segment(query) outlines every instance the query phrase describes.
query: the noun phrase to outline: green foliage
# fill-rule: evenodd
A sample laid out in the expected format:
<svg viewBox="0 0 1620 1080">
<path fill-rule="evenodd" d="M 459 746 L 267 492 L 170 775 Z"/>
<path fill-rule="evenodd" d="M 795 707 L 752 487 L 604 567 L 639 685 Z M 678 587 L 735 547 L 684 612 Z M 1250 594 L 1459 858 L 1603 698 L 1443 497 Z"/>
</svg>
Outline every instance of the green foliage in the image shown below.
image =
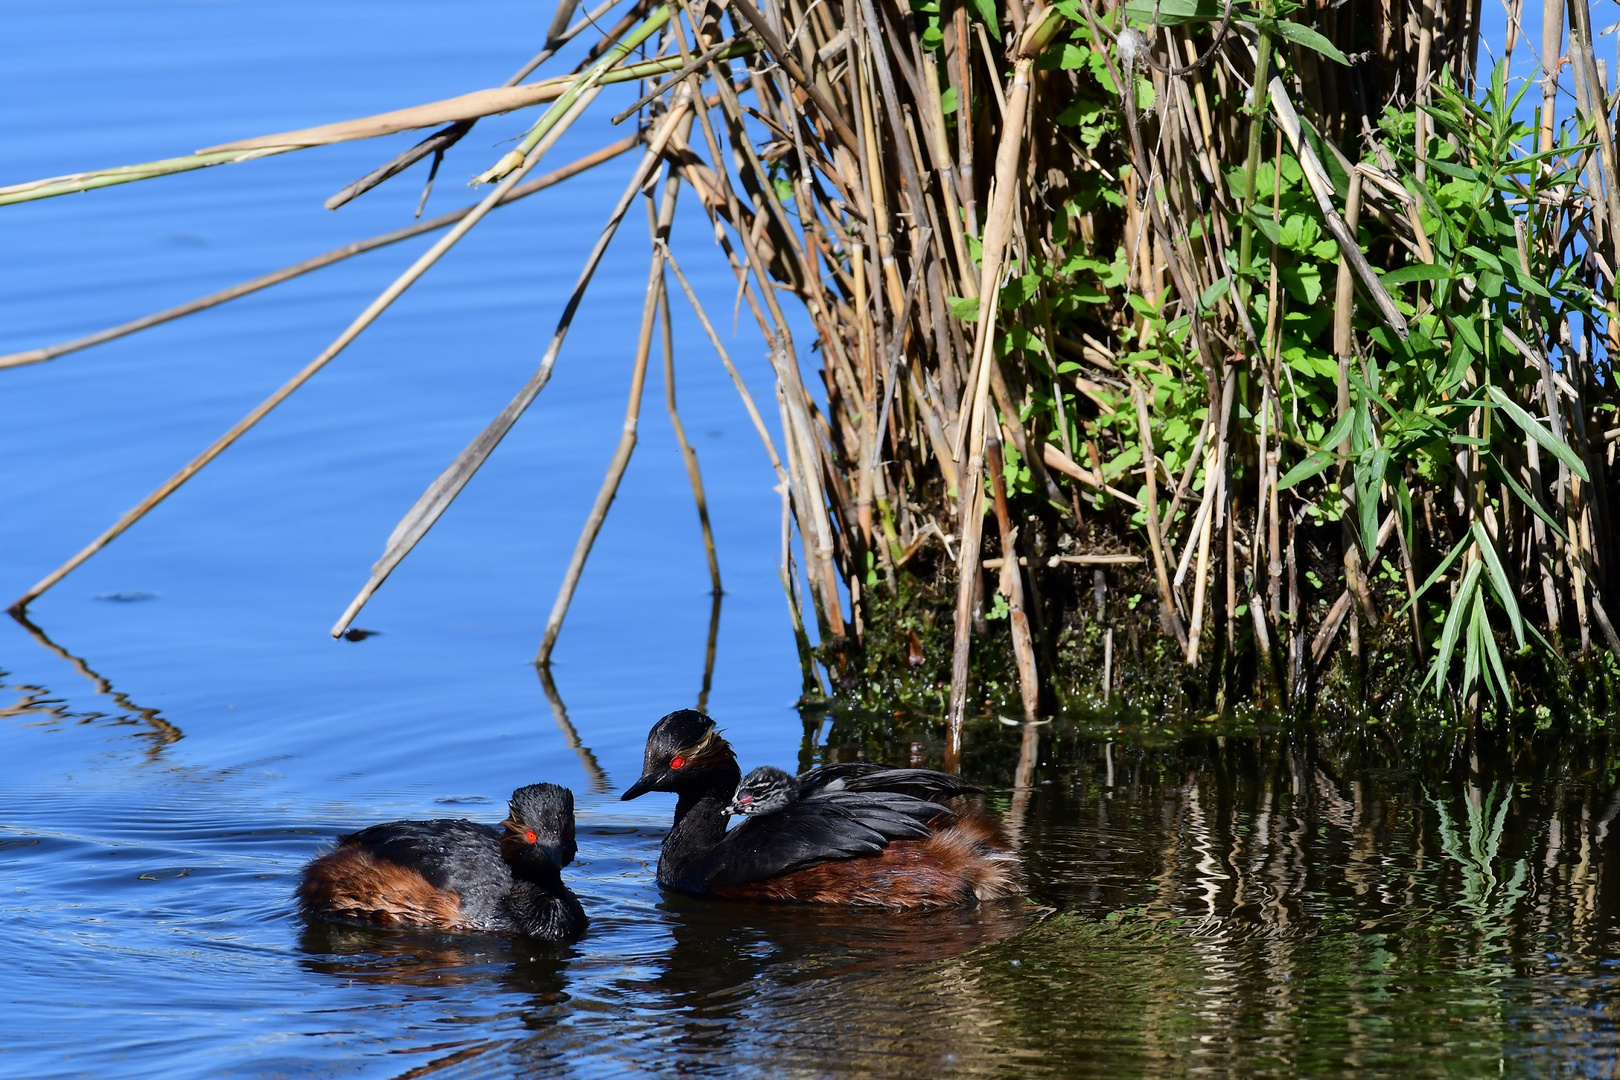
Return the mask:
<svg viewBox="0 0 1620 1080">
<path fill-rule="evenodd" d="M 1283 449 L 1279 485 L 1315 522 L 1346 520 L 1369 557 L 1388 512 L 1398 513 L 1405 536 L 1415 536 L 1414 499 L 1424 491 L 1463 490 L 1467 500 L 1454 549 L 1414 599 L 1425 639 L 1435 646 L 1427 682 L 1443 694 L 1455 674 L 1465 695 L 1477 686 L 1502 704 L 1513 702 L 1512 655 L 1543 642 L 1519 606 L 1518 591 L 1485 514 L 1507 512 L 1487 495 L 1486 481 L 1562 538 L 1558 516 L 1519 480 L 1527 445 L 1585 480 L 1583 459 L 1548 426 L 1536 370 L 1522 350 L 1564 316 L 1601 317 L 1601 300 L 1578 280 L 1578 265 L 1538 239 L 1542 221 L 1526 211 L 1548 190 L 1579 180 L 1556 166 L 1581 149 L 1566 138 L 1552 154 L 1536 153 L 1533 130 L 1515 117 L 1525 89 L 1511 92 L 1500 65 L 1474 101 L 1444 78 L 1434 90 L 1424 183 L 1416 179 L 1414 112 L 1389 112 L 1382 121 L 1383 144 L 1395 151 L 1397 176 L 1413 200 L 1434 262 L 1386 260 L 1379 277 L 1408 323 L 1404 340 L 1384 325 L 1374 305 L 1360 304 L 1352 321 L 1353 354 L 1343 361 L 1333 351 L 1334 294 L 1340 251 L 1294 153 L 1262 159 L 1251 208 L 1225 222 L 1231 237 L 1245 220 L 1257 239 L 1247 273 L 1201 285 L 1199 317 L 1218 320 L 1245 304 L 1262 354 L 1239 369 L 1234 438 L 1253 446 L 1259 441 L 1264 382 L 1274 386 L 1266 438 Z M 1072 447 L 1081 465 L 1094 448 L 1104 484 L 1133 494 L 1145 508 L 1129 508 L 1133 525 L 1145 528 L 1147 493 L 1132 384 L 1150 396 L 1154 448 L 1171 483 L 1159 478 L 1160 515 L 1168 515 L 1174 486 L 1210 413 L 1210 378 L 1193 343 L 1190 321 L 1170 288 L 1151 298 L 1130 277 L 1138 237 L 1127 236 L 1107 259 L 1081 242 L 1073 226 L 1109 185 L 1098 172 L 1075 177 L 1056 216 L 1056 251 L 1035 253 L 1002 294 L 1000 353 L 1022 362 L 1032 384 L 1026 418 L 1050 443 Z M 1080 95 L 1057 118 L 1088 149 L 1119 143 L 1118 116 L 1084 26 L 1041 58 L 1046 66 L 1091 73 L 1095 96 Z M 1223 8 L 1198 0 L 1131 0 L 1125 11 L 1135 20 L 1211 21 Z M 1073 353 L 1083 327 L 1111 322 L 1095 336 L 1113 336 L 1113 366 L 1100 374 Z M 1339 60 L 1331 44 L 1279 14 L 1263 26 L 1277 37 Z M 1368 251 L 1386 226 L 1364 213 L 1359 240 Z M 1198 500 L 1189 497 L 1165 531 L 1178 536 Z M 1240 164 L 1225 176 L 1227 191 L 1244 192 L 1247 178 Z M 1231 459 L 1235 485 L 1257 466 L 1240 455 Z M 1189 236 L 1213 236 L 1212 221 L 1187 222 Z M 1190 490 L 1204 491 L 1203 462 L 1196 462 Z M 1432 607 L 1423 594 L 1439 586 L 1450 594 Z M 1115 500 L 1104 492 L 1094 497 L 1101 508 Z M 1340 413 L 1341 379 L 1350 406 Z M 1252 364 L 1275 372 L 1262 381 Z"/>
<path fill-rule="evenodd" d="M 1590 317 L 1601 302 L 1575 279 L 1572 266 L 1554 263 L 1538 243 L 1519 244 L 1520 229 L 1531 235 L 1539 223 L 1522 208 L 1549 187 L 1573 182 L 1574 176 L 1544 168 L 1549 156 L 1534 152 L 1534 130 L 1514 118 L 1525 88 L 1509 96 L 1503 66 L 1498 66 L 1481 101 L 1471 101 L 1446 80 L 1436 90 L 1427 184 L 1417 184 L 1414 171 L 1405 172 L 1406 187 L 1418 199 L 1435 262 L 1395 269 L 1382 279 L 1409 316 L 1410 336 L 1403 342 L 1380 327 L 1368 330 L 1378 348 L 1365 359 L 1366 378 L 1352 378 L 1358 414 L 1364 409 L 1371 424 L 1366 445 L 1354 460 L 1365 535 L 1386 482 L 1411 532 L 1412 480 L 1443 480 L 1455 467 L 1442 460 L 1461 450 L 1474 461 L 1466 533 L 1425 589 L 1462 553 L 1464 569 L 1445 612 L 1429 681 L 1443 694 L 1453 663 L 1460 658 L 1464 694 L 1481 682 L 1491 696 L 1511 703 L 1511 689 L 1491 618 L 1505 619 L 1519 648 L 1524 648 L 1526 627 L 1510 577 L 1484 524 L 1483 477 L 1498 479 L 1534 515 L 1563 534 L 1545 506 L 1513 477 L 1530 439 L 1584 480 L 1587 471 L 1576 452 L 1519 403 L 1539 398 L 1533 371 L 1508 335 L 1536 319 L 1540 304 L 1552 315 L 1574 310 Z M 1404 117 L 1388 116 L 1384 125 L 1391 137 L 1408 127 Z M 1540 330 L 1524 329 L 1525 337 L 1542 340 Z"/>
</svg>

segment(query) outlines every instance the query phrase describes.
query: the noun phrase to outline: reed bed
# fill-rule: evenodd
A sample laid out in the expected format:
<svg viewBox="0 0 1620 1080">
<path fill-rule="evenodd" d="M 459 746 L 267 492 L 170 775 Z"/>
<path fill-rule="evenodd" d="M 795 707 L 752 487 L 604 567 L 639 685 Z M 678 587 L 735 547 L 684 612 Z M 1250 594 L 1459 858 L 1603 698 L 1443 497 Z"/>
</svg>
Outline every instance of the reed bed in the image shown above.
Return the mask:
<svg viewBox="0 0 1620 1080">
<path fill-rule="evenodd" d="M 488 115 L 540 109 L 516 147 L 479 173 L 479 203 L 86 339 L 0 357 L 0 367 L 40 361 L 222 301 L 377 245 L 449 229 L 340 336 L 271 397 L 13 607 L 17 612 L 173 492 L 325 365 L 494 208 L 632 149 L 640 158 L 585 264 L 536 373 L 405 515 L 333 635 L 347 626 L 544 388 L 601 256 L 638 200 L 647 208 L 651 258 L 622 436 L 561 586 L 536 660 L 544 667 L 634 447 L 646 372 L 658 343 L 678 433 L 669 309 L 672 276 L 728 369 L 776 473 L 782 501 L 781 578 L 810 696 L 851 685 L 874 641 L 902 634 L 895 607 L 935 605 L 948 628 L 949 684 L 939 692 L 952 764 L 973 702 L 974 646 L 1009 650 L 1025 722 L 1119 682 L 1112 627 L 1090 688 L 1059 677 L 1057 657 L 1090 592 L 1144 590 L 1143 603 L 1209 705 L 1308 703 L 1334 666 L 1364 669 L 1374 648 L 1422 659 L 1430 687 L 1472 709 L 1533 707 L 1562 664 L 1611 665 L 1620 645 L 1608 610 L 1616 395 L 1609 373 L 1620 249 L 1614 106 L 1585 0 L 1546 0 L 1539 49 L 1523 37 L 1521 0 L 1509 0 L 1506 38 L 1481 62 L 1481 5 L 1460 0 L 1356 0 L 1302 7 L 1287 0 L 970 0 L 789 0 L 607 4 L 581 17 L 563 0 L 541 52 L 502 86 L 384 114 L 212 147 L 184 157 L 0 188 L 1 204 L 427 126 L 444 126 L 327 201 L 336 207 L 430 156 L 429 186 L 445 154 Z M 719 249 L 764 340 L 775 390 L 774 433 L 677 263 L 673 208 L 683 195 L 701 205 L 713 229 L 689 246 Z M 641 94 L 610 119 L 637 132 L 537 181 L 525 179 L 613 83 L 637 83 Z M 695 454 L 681 436 L 716 594 L 721 578 Z M 571 73 L 525 82 L 587 28 L 597 38 Z M 1515 50 L 1541 66 L 1539 83 L 1507 78 Z M 816 341 L 795 341 L 787 302 L 803 307 Z M 911 632 L 910 663 L 928 664 Z"/>
</svg>

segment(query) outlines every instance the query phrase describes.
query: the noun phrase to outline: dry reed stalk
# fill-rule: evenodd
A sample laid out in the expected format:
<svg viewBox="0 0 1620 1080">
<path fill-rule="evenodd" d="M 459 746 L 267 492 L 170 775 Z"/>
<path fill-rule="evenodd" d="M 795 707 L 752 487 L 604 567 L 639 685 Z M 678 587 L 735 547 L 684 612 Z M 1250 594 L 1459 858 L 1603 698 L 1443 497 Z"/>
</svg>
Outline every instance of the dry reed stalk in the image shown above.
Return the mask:
<svg viewBox="0 0 1620 1080">
<path fill-rule="evenodd" d="M 844 147 L 853 152 L 859 152 L 859 142 L 853 130 L 821 86 L 808 77 L 796 58 L 785 46 L 779 36 L 765 21 L 758 9 L 748 0 L 728 0 L 730 7 L 741 14 L 758 35 L 771 55 L 816 106 L 821 118 L 827 123 Z"/>
<path fill-rule="evenodd" d="M 1282 80 L 1278 77 L 1272 80 L 1270 91 L 1271 106 L 1298 159 L 1327 227 L 1339 244 L 1339 250 L 1376 306 L 1384 323 L 1404 340 L 1407 335 L 1407 323 L 1377 274 L 1362 254 L 1356 237 L 1339 215 L 1333 203 L 1333 186 L 1310 144 L 1302 138 L 1301 125 Z"/>
<path fill-rule="evenodd" d="M 1556 101 L 1559 69 L 1561 65 L 1564 16 L 1564 0 L 1542 0 L 1542 46 L 1540 59 L 1543 71 L 1542 86 L 1542 105 L 1538 130 L 1538 151 L 1544 153 L 1553 149 L 1556 126 Z"/>
<path fill-rule="evenodd" d="M 1138 432 L 1143 461 L 1147 500 L 1147 530 L 1160 596 L 1160 621 L 1166 632 L 1173 634 L 1182 650 L 1187 650 L 1187 636 L 1180 620 L 1167 572 L 1163 534 L 1159 517 L 1157 480 L 1158 462 L 1154 452 L 1153 440 L 1147 404 L 1140 385 L 1133 381 L 1131 388 L 1138 420 Z"/>
<path fill-rule="evenodd" d="M 1333 350 L 1338 364 L 1336 417 L 1343 418 L 1351 409 L 1349 371 L 1353 349 L 1352 322 L 1354 295 L 1354 280 L 1351 275 L 1348 260 L 1341 243 L 1335 287 L 1333 337 Z M 1358 170 L 1351 174 L 1344 217 L 1346 228 L 1351 237 L 1357 237 L 1362 188 L 1362 173 Z M 1348 433 L 1337 449 L 1341 455 L 1348 455 L 1351 449 Z"/>
<path fill-rule="evenodd" d="M 518 87 L 496 88 L 374 116 L 222 144 L 182 157 L 64 175 L 0 187 L 0 206 L 86 191 L 218 165 L 251 160 L 317 146 L 376 137 L 452 121 L 474 119 L 539 103 L 562 101 L 579 81 L 571 76 Z M 637 80 L 679 68 L 679 62 L 656 60 L 605 71 L 596 82 L 597 86 Z M 754 48 L 750 42 L 739 42 L 735 49 L 744 54 Z"/>
<path fill-rule="evenodd" d="M 679 412 L 676 399 L 672 321 L 669 309 L 667 282 L 661 277 L 659 283 L 659 309 L 666 395 L 666 406 L 693 492 L 695 508 L 698 515 L 711 582 L 711 590 L 717 600 L 723 593 L 719 565 L 702 477 L 696 452 L 687 436 Z M 711 640 L 710 651 L 712 657 L 713 644 Z M 668 246 L 660 244 L 666 252 Z"/>
<path fill-rule="evenodd" d="M 1220 397 L 1220 415 L 1216 424 L 1217 436 L 1205 464 L 1205 494 L 1200 510 L 1203 525 L 1194 527 L 1198 537 L 1198 565 L 1194 589 L 1193 609 L 1187 634 L 1186 660 L 1189 665 L 1196 666 L 1202 633 L 1204 608 L 1209 587 L 1209 547 L 1216 516 L 1215 508 L 1222 507 L 1227 485 L 1228 441 L 1228 421 L 1231 411 L 1236 382 L 1235 372 L 1228 369 Z"/>
<path fill-rule="evenodd" d="M 357 255 L 456 224 L 476 209 L 476 204 L 449 212 L 424 222 L 354 242 L 250 280 L 167 309 L 95 333 L 53 345 L 0 356 L 0 369 L 47 361 L 219 305 Z M 503 206 L 555 185 L 630 150 L 641 142 L 641 135 L 635 133 L 534 180 L 515 186 L 495 205 Z"/>
<path fill-rule="evenodd" d="M 429 154 L 434 155 L 433 170 L 437 171 L 445 152 L 473 129 L 475 118 L 456 121 L 348 185 L 327 199 L 323 205 L 333 211 L 398 174 Z M 509 78 L 503 86 L 514 87 L 588 26 L 592 25 L 621 0 L 607 0 L 571 26 L 563 26 L 577 6 L 577 0 L 561 0 L 545 45 L 540 52 Z"/>
<path fill-rule="evenodd" d="M 1040 687 L 1028 617 L 1025 612 L 1023 580 L 1016 551 L 1017 529 L 1012 525 L 1005 485 L 1003 460 L 1000 441 L 992 434 L 989 439 L 986 455 L 994 493 L 994 508 L 999 530 L 1003 557 L 998 590 L 1007 600 L 1009 624 L 1019 678 L 1020 695 L 1026 724 L 1038 719 Z"/>
<path fill-rule="evenodd" d="M 14 614 L 24 611 L 30 603 L 122 533 L 196 474 L 314 375 L 347 346 L 490 211 L 504 199 L 539 161 L 595 95 L 594 89 L 579 99 L 574 109 L 531 154 L 525 164 L 489 194 L 388 287 L 327 348 L 298 373 L 160 487 L 135 506 L 87 546 L 28 590 L 9 608 Z M 359 609 L 355 605 L 332 636 L 339 636 Z"/>
<path fill-rule="evenodd" d="M 792 449 L 790 461 L 798 464 L 794 487 L 800 524 L 809 521 L 813 532 L 800 532 L 805 541 L 807 563 L 812 559 L 820 572 L 812 575 L 813 593 L 825 632 L 835 639 L 844 637 L 844 623 L 834 556 L 835 548 L 820 465 L 819 441 L 811 418 L 811 405 L 799 379 L 796 364 L 788 347 L 789 340 L 785 332 L 779 336 L 770 356 L 777 375 L 779 396 L 784 414 L 784 439 Z"/>
<path fill-rule="evenodd" d="M 1312 661 L 1319 667 L 1326 659 L 1335 637 L 1353 608 L 1355 597 L 1355 588 L 1346 588 L 1335 601 L 1322 621 L 1311 647 Z M 1369 565 L 1376 565 L 1381 550 L 1395 530 L 1398 516 L 1398 511 L 1391 511 L 1384 519 L 1379 529 L 1369 557 Z"/>
<path fill-rule="evenodd" d="M 549 666 L 552 653 L 585 564 L 614 499 L 636 445 L 641 404 L 654 331 L 663 294 L 664 257 L 680 184 L 672 174 L 665 179 L 663 196 L 651 229 L 653 244 L 640 329 L 633 361 L 630 388 L 620 437 L 594 503 L 584 525 L 550 613 L 535 660 L 538 667 Z M 700 481 L 694 478 L 694 485 L 702 508 Z M 718 583 L 718 571 L 711 559 L 711 568 Z M 670 403 L 673 415 L 673 384 L 671 380 Z M 673 366 L 666 359 L 666 372 Z"/>
<path fill-rule="evenodd" d="M 760 255 L 758 237 L 751 229 L 741 227 L 745 213 L 738 208 L 739 219 L 732 221 L 744 252 L 746 264 L 763 287 L 759 290 L 771 319 L 770 334 L 776 341 L 771 356 L 791 424 L 789 430 L 789 471 L 799 482 L 791 485 L 800 527 L 809 522 L 814 534 L 806 533 L 807 572 L 812 582 L 812 598 L 825 631 L 837 639 L 844 635 L 844 623 L 839 599 L 832 532 L 820 473 L 818 444 L 810 418 L 813 411 L 800 379 L 788 324 L 769 282 L 768 262 Z M 732 111 L 735 126 L 741 127 L 741 116 L 725 82 L 722 78 L 721 104 Z M 757 173 L 762 172 L 756 157 L 750 159 Z M 765 222 L 755 209 L 755 223 L 761 226 Z M 797 461 L 804 467 L 794 470 L 793 462 Z M 798 447 L 790 445 L 795 438 L 801 441 Z M 739 285 L 746 287 L 746 280 L 740 276 Z"/>
<path fill-rule="evenodd" d="M 563 99 L 571 89 L 581 93 L 591 85 L 630 82 L 680 69 L 680 62 L 668 59 L 643 61 L 615 69 L 608 66 L 661 26 L 664 20 L 649 18 L 643 25 L 644 35 L 630 35 L 607 57 L 582 74 L 555 77 L 535 83 L 486 89 L 403 109 L 296 130 L 226 142 L 195 151 L 200 155 L 261 150 L 275 151 L 297 149 L 372 138 L 452 122 L 472 120 Z M 1 197 L 10 189 L 0 189 Z"/>
<path fill-rule="evenodd" d="M 1435 30 L 1436 10 L 1442 0 L 1421 0 L 1421 18 L 1417 56 L 1415 100 L 1418 106 L 1414 113 L 1414 151 L 1415 161 L 1414 174 L 1419 185 L 1425 182 L 1427 172 L 1430 118 L 1423 108 L 1431 103 L 1431 60 Z"/>
<path fill-rule="evenodd" d="M 373 566 L 368 580 L 335 624 L 331 634 L 338 637 L 396 566 L 423 537 L 548 382 L 577 308 L 607 247 L 636 194 L 651 175 L 665 145 L 675 133 L 692 102 L 680 96 L 652 136 L 644 156 L 598 238 L 565 305 L 552 338 L 538 368 L 513 399 L 429 487 L 391 533 L 382 557 Z M 567 126 L 560 124 L 553 128 L 529 155 L 536 162 Z M 600 89 L 592 86 L 581 97 L 576 108 L 582 110 Z M 512 183 L 532 166 L 526 166 L 508 175 L 500 187 Z"/>
<path fill-rule="evenodd" d="M 1029 101 L 1031 61 L 1025 58 L 1016 65 L 1012 101 L 1004 114 L 1009 118 L 999 143 L 983 247 L 984 264 L 981 274 L 977 328 L 971 369 L 965 385 L 971 389 L 959 415 L 957 445 L 952 449 L 958 475 L 967 486 L 959 497 L 958 599 L 956 613 L 951 691 L 947 709 L 947 762 L 959 760 L 962 723 L 965 716 L 973 596 L 977 586 L 984 498 L 983 462 L 995 317 L 1001 289 L 1000 269 L 1017 201 L 1017 176 L 1024 123 Z"/>
<path fill-rule="evenodd" d="M 1199 431 L 1175 489 L 1166 518 L 1172 523 L 1177 520 L 1181 503 L 1189 490 L 1198 465 L 1203 461 L 1205 447 L 1214 415 L 1214 411 L 1206 408 L 1204 419 L 1200 425 Z"/>
<path fill-rule="evenodd" d="M 1048 565 L 1068 564 L 1084 566 L 1110 566 L 1142 565 L 1146 560 L 1142 556 L 1125 554 L 1103 554 L 1063 555 L 1059 554 L 1051 557 Z"/>
<path fill-rule="evenodd" d="M 674 256 L 666 247 L 665 258 L 667 264 L 681 286 L 702 326 L 716 350 L 744 405 L 765 449 L 779 482 L 786 484 L 788 478 L 779 458 L 770 434 L 763 421 L 744 382 Z"/>
<path fill-rule="evenodd" d="M 784 448 L 788 480 L 781 485 L 784 508 L 782 564 L 793 583 L 791 587 L 796 590 L 798 581 L 792 577 L 791 534 L 788 525 L 788 507 L 792 508 L 791 518 L 797 522 L 805 549 L 805 575 L 818 625 L 818 633 L 825 638 L 828 632 L 828 622 L 825 610 L 825 599 L 821 592 L 821 582 L 817 573 L 818 554 L 810 549 L 805 523 L 811 516 L 807 507 L 807 483 L 805 479 L 802 444 L 796 435 L 787 404 L 785 387 L 778 380 L 775 385 L 779 419 L 784 436 Z M 792 602 L 802 610 L 796 591 Z M 807 671 L 806 682 L 811 678 Z"/>
<path fill-rule="evenodd" d="M 971 388 L 970 396 L 964 400 L 961 414 L 972 417 L 969 425 L 959 430 L 954 456 L 960 467 L 966 453 L 979 454 L 985 426 L 984 419 L 988 405 L 989 363 L 1001 286 L 1001 270 L 1018 203 L 1018 173 L 1024 123 L 1029 103 L 1031 60 L 1021 60 L 1015 70 L 1012 100 L 1006 113 L 1010 118 L 999 142 L 988 217 L 982 245 L 984 263 L 980 272 L 979 301 L 972 364 L 965 385 Z"/>
<path fill-rule="evenodd" d="M 965 575 L 964 570 L 971 568 L 973 575 L 978 575 L 977 559 L 984 513 L 984 488 L 975 474 L 968 484 L 968 496 L 960 511 L 963 525 L 957 560 L 959 579 L 955 612 L 955 630 L 952 663 L 952 679 L 946 719 L 945 768 L 954 772 L 960 765 L 969 673 L 968 665 L 975 591 L 973 578 Z"/>
<path fill-rule="evenodd" d="M 1106 706 L 1111 701 L 1113 661 L 1114 643 L 1114 631 L 1111 627 L 1104 631 L 1104 662 L 1102 678 L 1103 701 Z"/>
<path fill-rule="evenodd" d="M 1284 558 L 1287 576 L 1288 598 L 1286 611 L 1288 623 L 1288 671 L 1287 691 L 1290 701 L 1300 701 L 1302 688 L 1301 683 L 1306 674 L 1304 659 L 1304 629 L 1301 617 L 1298 578 L 1296 522 L 1291 514 L 1287 520 L 1287 544 Z"/>
<path fill-rule="evenodd" d="M 1102 491 L 1127 504 L 1139 508 L 1143 505 L 1139 500 L 1125 492 L 1104 483 L 1095 475 L 1083 469 L 1054 446 L 1048 443 L 1042 446 L 1043 457 L 1046 465 L 1087 485 L 1095 490 Z"/>
<path fill-rule="evenodd" d="M 1209 561 L 1209 548 L 1214 515 L 1206 514 L 1198 531 L 1197 544 L 1198 556 L 1191 617 L 1187 632 L 1186 663 L 1196 667 L 1202 633 L 1205 599 L 1208 591 Z M 1206 487 L 1206 502 L 1213 506 L 1223 493 L 1223 477 L 1216 471 L 1213 484 Z M 1212 451 L 1209 467 L 1212 471 L 1215 467 L 1214 455 Z"/>
<path fill-rule="evenodd" d="M 1613 265 L 1620 268 L 1620 176 L 1617 172 L 1615 141 L 1610 128 L 1609 115 L 1611 106 L 1597 66 L 1593 46 L 1589 3 L 1585 0 L 1567 0 L 1571 31 L 1570 52 L 1578 86 L 1583 80 L 1587 86 L 1585 118 L 1591 123 L 1598 146 L 1598 160 L 1601 164 L 1602 184 L 1592 188 L 1593 194 L 1605 194 L 1609 225 L 1608 248 L 1613 256 Z M 1611 272 L 1611 292 L 1614 277 Z"/>
</svg>

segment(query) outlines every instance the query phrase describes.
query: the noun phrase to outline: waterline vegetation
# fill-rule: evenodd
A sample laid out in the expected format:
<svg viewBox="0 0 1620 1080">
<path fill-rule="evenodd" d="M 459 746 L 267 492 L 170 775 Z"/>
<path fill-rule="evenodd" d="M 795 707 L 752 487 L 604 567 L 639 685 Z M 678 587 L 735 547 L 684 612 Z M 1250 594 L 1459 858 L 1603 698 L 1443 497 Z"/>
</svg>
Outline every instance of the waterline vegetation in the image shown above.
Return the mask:
<svg viewBox="0 0 1620 1080">
<path fill-rule="evenodd" d="M 318 372 L 493 209 L 632 149 L 641 154 L 580 275 L 537 370 L 405 515 L 333 633 L 340 635 L 544 389 L 602 254 L 637 201 L 647 206 L 651 259 L 622 437 L 565 575 L 536 659 L 544 667 L 635 444 L 646 373 L 657 338 L 677 432 L 669 306 L 672 274 L 727 367 L 772 464 L 782 500 L 781 574 L 807 694 L 909 695 L 946 718 L 948 764 L 997 664 L 1008 673 L 992 696 L 1030 720 L 1109 693 L 1124 662 L 1167 673 L 1168 694 L 1207 712 L 1250 702 L 1309 709 L 1324 686 L 1358 692 L 1415 659 L 1428 687 L 1464 711 L 1546 709 L 1564 670 L 1601 689 L 1620 654 L 1609 585 L 1617 398 L 1607 361 L 1620 336 L 1615 278 L 1620 252 L 1614 101 L 1596 58 L 1588 0 L 1547 0 L 1539 52 L 1524 37 L 1514 0 L 1497 63 L 1481 65 L 1479 6 L 1451 0 L 1300 6 L 1288 0 L 1002 0 L 630 1 L 567 75 L 523 82 L 617 5 L 576 18 L 576 0 L 562 0 L 542 51 L 502 86 L 380 115 L 207 148 L 196 155 L 0 188 L 0 205 L 433 125 L 440 130 L 327 200 L 335 208 L 431 155 L 428 180 L 476 122 L 524 108 L 541 110 L 513 149 L 478 173 L 479 203 L 85 339 L 0 357 L 0 367 L 38 362 L 191 312 L 356 253 L 441 228 L 450 229 L 291 380 L 67 563 L 17 600 L 16 613 L 132 525 Z M 675 259 L 674 208 L 683 190 L 699 202 L 768 348 L 779 426 L 773 433 Z M 526 179 L 611 84 L 630 82 L 641 92 L 611 119 L 639 131 L 538 180 Z M 694 451 L 681 439 L 716 593 L 721 581 Z M 783 297 L 801 305 L 817 335 L 811 351 L 794 339 Z M 1509 80 L 1515 49 L 1535 52 L 1540 83 Z"/>
</svg>

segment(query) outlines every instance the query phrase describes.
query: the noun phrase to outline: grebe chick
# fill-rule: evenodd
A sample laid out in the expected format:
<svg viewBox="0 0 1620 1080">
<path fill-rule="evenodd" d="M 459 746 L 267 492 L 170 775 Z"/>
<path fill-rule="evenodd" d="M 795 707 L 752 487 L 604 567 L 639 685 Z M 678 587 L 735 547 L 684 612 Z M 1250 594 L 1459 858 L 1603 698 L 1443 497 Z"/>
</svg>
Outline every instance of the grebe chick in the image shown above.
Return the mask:
<svg viewBox="0 0 1620 1080">
<path fill-rule="evenodd" d="M 800 784 L 795 776 L 773 766 L 759 766 L 743 777 L 725 811 L 728 815 L 761 816 L 781 811 L 800 797 Z"/>
<path fill-rule="evenodd" d="M 661 886 L 695 895 L 729 899 L 886 906 L 892 908 L 934 908 L 1015 896 L 1021 888 L 1018 861 L 996 823 L 974 809 L 957 810 L 906 792 L 883 790 L 885 773 L 901 774 L 898 783 L 923 786 L 936 795 L 968 788 L 953 777 L 920 781 L 913 775 L 927 770 L 890 770 L 857 762 L 860 768 L 825 774 L 814 790 L 808 781 L 817 771 L 793 779 L 799 794 L 772 812 L 745 814 L 743 822 L 728 832 L 725 826 L 742 778 L 733 751 L 707 715 L 683 709 L 662 718 L 649 733 L 642 777 L 620 797 L 630 800 L 654 789 L 678 794 L 673 827 L 663 842 L 657 874 Z M 775 791 L 789 788 L 769 772 L 761 781 Z"/>
<path fill-rule="evenodd" d="M 513 792 L 508 817 L 497 826 L 452 819 L 405 821 L 376 825 L 339 838 L 337 848 L 313 860 L 304 870 L 296 895 L 305 916 L 389 927 L 412 927 L 452 931 L 506 932 L 555 941 L 573 941 L 583 934 L 589 921 L 578 899 L 562 881 L 561 871 L 576 855 L 573 793 L 554 784 L 534 784 Z"/>
</svg>

